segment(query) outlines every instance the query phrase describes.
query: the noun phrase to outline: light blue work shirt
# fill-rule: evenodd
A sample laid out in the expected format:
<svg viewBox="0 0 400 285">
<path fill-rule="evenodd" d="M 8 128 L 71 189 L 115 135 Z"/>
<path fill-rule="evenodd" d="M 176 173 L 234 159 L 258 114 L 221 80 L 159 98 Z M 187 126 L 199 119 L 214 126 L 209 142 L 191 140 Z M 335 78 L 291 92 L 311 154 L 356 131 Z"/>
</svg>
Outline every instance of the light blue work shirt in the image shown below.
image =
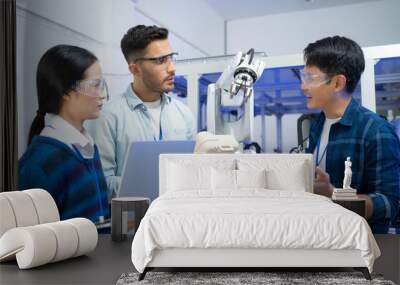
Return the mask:
<svg viewBox="0 0 400 285">
<path fill-rule="evenodd" d="M 191 111 L 185 104 L 165 93 L 161 97 L 160 132 L 156 134 L 152 125 L 152 121 L 146 107 L 138 96 L 135 95 L 130 84 L 124 93 L 119 97 L 105 104 L 98 119 L 86 123 L 87 128 L 98 148 L 104 173 L 109 190 L 109 199 L 117 196 L 126 154 L 130 143 L 137 141 L 174 140 L 193 140 L 195 133 L 194 119 Z"/>
</svg>

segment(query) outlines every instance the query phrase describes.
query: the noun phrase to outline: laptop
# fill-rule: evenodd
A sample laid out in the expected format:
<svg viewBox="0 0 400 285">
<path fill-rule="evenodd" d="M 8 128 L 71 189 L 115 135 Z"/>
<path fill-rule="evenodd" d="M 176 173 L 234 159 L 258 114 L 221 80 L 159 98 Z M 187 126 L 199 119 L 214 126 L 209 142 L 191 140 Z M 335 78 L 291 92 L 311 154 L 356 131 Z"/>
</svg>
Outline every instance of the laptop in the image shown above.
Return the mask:
<svg viewBox="0 0 400 285">
<path fill-rule="evenodd" d="M 134 196 L 139 197 L 148 197 L 152 201 L 159 196 L 159 155 L 163 153 L 193 153 L 195 144 L 195 141 L 148 141 L 144 142 L 135 142 L 131 143 L 125 158 L 125 162 L 122 173 L 121 181 L 119 189 L 119 197 L 130 197 Z"/>
</svg>

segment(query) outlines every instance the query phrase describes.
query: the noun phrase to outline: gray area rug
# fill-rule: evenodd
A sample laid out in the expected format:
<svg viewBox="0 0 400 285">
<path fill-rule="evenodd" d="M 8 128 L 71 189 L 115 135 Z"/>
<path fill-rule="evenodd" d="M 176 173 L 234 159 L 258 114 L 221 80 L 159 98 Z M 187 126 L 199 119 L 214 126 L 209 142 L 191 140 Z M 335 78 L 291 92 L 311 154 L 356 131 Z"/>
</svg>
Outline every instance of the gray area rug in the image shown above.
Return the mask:
<svg viewBox="0 0 400 285">
<path fill-rule="evenodd" d="M 139 273 L 132 273 L 122 274 L 116 285 L 126 285 L 141 284 L 139 285 L 154 284 L 160 285 L 167 284 L 177 285 L 196 284 L 211 284 L 215 285 L 220 284 L 224 285 L 239 284 L 289 284 L 326 284 L 330 285 L 337 284 L 343 285 L 352 284 L 386 284 L 395 285 L 395 282 L 384 280 L 382 276 L 372 275 L 373 281 L 366 280 L 361 272 L 148 272 L 144 280 L 138 281 Z"/>
</svg>

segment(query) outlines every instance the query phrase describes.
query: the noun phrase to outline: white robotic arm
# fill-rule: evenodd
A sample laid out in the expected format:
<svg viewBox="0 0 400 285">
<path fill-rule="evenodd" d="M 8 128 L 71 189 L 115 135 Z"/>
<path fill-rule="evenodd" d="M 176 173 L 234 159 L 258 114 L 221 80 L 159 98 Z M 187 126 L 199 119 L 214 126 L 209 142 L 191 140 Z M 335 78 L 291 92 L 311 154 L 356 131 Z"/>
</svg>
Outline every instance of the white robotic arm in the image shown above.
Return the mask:
<svg viewBox="0 0 400 285">
<path fill-rule="evenodd" d="M 264 63 L 259 60 L 254 60 L 254 50 L 250 49 L 246 54 L 238 53 L 227 68 L 223 72 L 217 82 L 208 86 L 207 109 L 207 128 L 209 132 L 216 134 L 233 135 L 240 142 L 253 140 L 254 101 L 253 95 L 253 85 L 261 76 L 264 69 Z M 240 108 L 244 106 L 244 115 L 238 120 L 231 122 L 225 118 L 221 112 L 221 108 Z"/>
<path fill-rule="evenodd" d="M 243 55 L 242 52 L 238 52 L 238 53 L 235 57 L 231 63 L 224 71 L 221 76 L 216 83 L 217 86 L 228 92 L 231 97 L 237 95 L 241 89 L 242 90 L 245 98 L 247 98 L 252 95 L 252 87 L 257 80 L 261 76 L 264 69 L 264 65 L 263 62 L 258 60 L 254 61 L 254 50 L 250 49 L 247 53 Z"/>
</svg>

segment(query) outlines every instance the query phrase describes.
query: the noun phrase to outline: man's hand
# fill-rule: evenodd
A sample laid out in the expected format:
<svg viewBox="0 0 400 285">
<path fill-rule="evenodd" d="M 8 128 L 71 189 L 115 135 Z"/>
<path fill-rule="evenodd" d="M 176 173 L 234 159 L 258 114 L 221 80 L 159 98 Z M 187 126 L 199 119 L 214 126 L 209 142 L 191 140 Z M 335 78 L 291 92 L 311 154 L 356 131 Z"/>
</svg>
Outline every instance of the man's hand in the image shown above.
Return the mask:
<svg viewBox="0 0 400 285">
<path fill-rule="evenodd" d="M 334 187 L 330 183 L 330 178 L 329 174 L 325 172 L 317 166 L 315 170 L 316 177 L 314 183 L 314 193 L 316 194 L 325 196 L 331 198 L 333 191 Z"/>
<path fill-rule="evenodd" d="M 365 217 L 367 220 L 371 218 L 373 215 L 374 207 L 373 209 L 373 204 L 372 199 L 367 195 L 359 194 L 358 193 L 357 198 L 365 200 L 366 217 Z"/>
</svg>

